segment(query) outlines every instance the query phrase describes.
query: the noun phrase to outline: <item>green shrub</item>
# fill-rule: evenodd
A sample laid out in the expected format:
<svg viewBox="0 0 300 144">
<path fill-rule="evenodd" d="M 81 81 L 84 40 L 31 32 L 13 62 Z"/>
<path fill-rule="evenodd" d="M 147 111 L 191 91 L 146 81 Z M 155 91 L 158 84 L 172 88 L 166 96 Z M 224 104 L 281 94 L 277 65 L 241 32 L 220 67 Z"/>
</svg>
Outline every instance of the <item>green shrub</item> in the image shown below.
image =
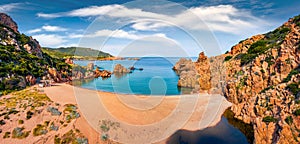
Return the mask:
<svg viewBox="0 0 300 144">
<path fill-rule="evenodd" d="M 231 56 L 226 56 L 224 60 L 224 61 L 228 61 L 233 57 Z"/>
<path fill-rule="evenodd" d="M 272 89 L 274 89 L 274 86 L 270 86 L 266 88 L 261 91 L 260 93 L 264 93 L 269 90 Z"/>
<path fill-rule="evenodd" d="M 24 34 L 21 34 L 17 35 L 17 40 L 19 40 L 20 41 L 22 45 L 27 44 L 30 40 L 30 38 Z"/>
<path fill-rule="evenodd" d="M 0 120 L 0 125 L 5 125 L 7 123 L 3 120 Z"/>
<path fill-rule="evenodd" d="M 276 122 L 278 120 L 272 116 L 267 116 L 265 117 L 264 117 L 262 121 L 268 123 L 272 122 Z"/>
<path fill-rule="evenodd" d="M 6 138 L 10 138 L 10 134 L 12 133 L 9 132 L 5 132 L 5 134 L 3 136 L 4 140 Z"/>
<path fill-rule="evenodd" d="M 24 121 L 22 120 L 18 120 L 18 124 L 24 124 Z"/>
<path fill-rule="evenodd" d="M 22 131 L 24 130 L 23 126 L 22 128 L 18 127 L 16 129 L 15 127 L 13 131 L 12 132 L 12 138 L 16 138 L 21 139 L 25 138 L 29 136 L 30 131 L 25 131 L 27 132 Z"/>
<path fill-rule="evenodd" d="M 265 60 L 268 64 L 268 66 L 270 66 L 274 64 L 276 62 L 272 61 L 274 60 L 274 57 L 272 56 L 268 56 L 268 58 L 267 56 Z"/>
<path fill-rule="evenodd" d="M 241 55 L 241 65 L 244 65 L 249 63 L 254 60 L 257 56 L 257 54 L 245 54 Z"/>
<path fill-rule="evenodd" d="M 29 110 L 26 114 L 26 119 L 30 119 L 34 113 L 30 111 Z"/>
<path fill-rule="evenodd" d="M 293 123 L 293 119 L 292 116 L 288 116 L 287 118 L 286 116 L 285 122 L 290 125 Z"/>
<path fill-rule="evenodd" d="M 54 140 L 54 144 L 60 144 L 61 142 L 61 137 L 60 139 L 58 135 L 55 135 Z"/>
<path fill-rule="evenodd" d="M 300 73 L 300 68 L 296 68 L 298 69 L 295 69 L 291 71 L 290 72 L 286 78 L 284 78 L 282 82 L 286 82 L 290 81 L 292 76 Z"/>
<path fill-rule="evenodd" d="M 299 98 L 297 96 L 300 91 L 300 88 L 298 88 L 298 84 L 296 83 L 292 83 L 288 85 L 287 86 L 286 88 L 292 93 L 297 97 L 295 98 Z"/>
<path fill-rule="evenodd" d="M 49 131 L 46 130 L 46 126 L 39 124 L 33 129 L 33 135 L 36 136 L 43 135 L 47 133 Z"/>
<path fill-rule="evenodd" d="M 251 54 L 259 54 L 265 52 L 268 48 L 266 46 L 267 42 L 264 40 L 260 40 L 252 44 L 248 50 L 248 53 Z"/>
<path fill-rule="evenodd" d="M 298 110 L 295 110 L 293 114 L 296 116 L 300 116 L 300 109 L 296 109 Z"/>
</svg>

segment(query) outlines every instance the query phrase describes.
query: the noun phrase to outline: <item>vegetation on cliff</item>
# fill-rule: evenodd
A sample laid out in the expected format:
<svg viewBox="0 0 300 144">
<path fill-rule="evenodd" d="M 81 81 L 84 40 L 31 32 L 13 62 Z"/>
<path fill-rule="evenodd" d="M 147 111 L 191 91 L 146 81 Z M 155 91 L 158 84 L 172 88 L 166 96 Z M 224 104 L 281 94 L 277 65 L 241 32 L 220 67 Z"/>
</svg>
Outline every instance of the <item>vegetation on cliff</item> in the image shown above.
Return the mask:
<svg viewBox="0 0 300 144">
<path fill-rule="evenodd" d="M 255 143 L 298 143 L 300 140 L 300 125 L 297 123 L 300 121 L 300 117 L 296 115 L 295 111 L 299 110 L 300 90 L 300 71 L 299 73 L 300 59 L 299 47 L 300 41 L 300 29 L 299 25 L 300 21 L 300 15 L 291 19 L 273 31 L 270 32 L 263 35 L 254 36 L 241 42 L 235 46 L 232 47 L 231 51 L 223 55 L 225 58 L 223 67 L 224 66 L 227 72 L 225 93 L 224 94 L 228 100 L 234 103 L 232 109 L 236 117 L 247 123 L 253 123 L 255 136 Z M 235 57 L 230 59 L 227 57 Z"/>
<path fill-rule="evenodd" d="M 96 60 L 109 57 L 111 57 L 113 56 L 107 53 L 89 48 L 75 47 L 62 47 L 60 48 L 42 48 L 42 50 L 45 54 L 46 53 L 52 57 L 57 58 L 72 58 L 77 59 L 92 60 Z"/>
<path fill-rule="evenodd" d="M 56 68 L 57 71 L 70 72 L 70 66 L 61 59 L 53 58 L 47 54 L 41 51 L 37 41 L 28 36 L 19 33 L 6 25 L 2 24 L 0 27 L 1 38 L 0 43 L 0 93 L 4 94 L 11 91 L 16 90 L 20 90 L 33 83 L 31 80 L 47 75 L 48 68 Z M 61 74 L 66 74 L 65 72 Z"/>
<path fill-rule="evenodd" d="M 231 50 L 222 55 L 208 58 L 203 61 L 199 61 L 195 62 L 195 67 L 197 74 L 201 76 L 199 81 L 200 87 L 204 87 L 209 88 L 209 93 L 216 93 L 224 95 L 234 105 L 230 108 L 234 112 L 234 117 L 241 120 L 246 123 L 253 125 L 254 137 L 254 143 L 300 143 L 300 119 L 299 115 L 300 103 L 300 74 L 299 70 L 300 62 L 300 15 L 290 19 L 285 23 L 273 31 L 263 34 L 257 35 L 239 42 L 239 43 L 231 48 Z M 202 54 L 199 57 L 206 58 Z M 202 76 L 209 76 L 207 79 Z"/>
</svg>

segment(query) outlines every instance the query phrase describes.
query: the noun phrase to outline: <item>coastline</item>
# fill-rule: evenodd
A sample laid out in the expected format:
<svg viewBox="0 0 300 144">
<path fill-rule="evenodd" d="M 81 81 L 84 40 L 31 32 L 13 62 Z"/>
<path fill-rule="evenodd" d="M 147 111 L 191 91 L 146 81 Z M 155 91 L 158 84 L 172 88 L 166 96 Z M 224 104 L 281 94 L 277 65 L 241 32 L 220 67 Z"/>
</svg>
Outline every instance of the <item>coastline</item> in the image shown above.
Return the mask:
<svg viewBox="0 0 300 144">
<path fill-rule="evenodd" d="M 32 136 L 32 131 L 28 138 L 20 139 L 4 139 L 1 135 L 0 140 L 5 143 L 21 143 L 28 142 L 32 143 L 44 141 L 42 143 L 54 143 L 54 136 L 58 134 L 62 135 L 68 131 L 73 129 L 77 129 L 87 138 L 89 143 L 106 143 L 101 138 L 99 120 L 109 120 L 120 123 L 120 127 L 115 130 L 113 128 L 107 133 L 111 138 L 110 142 L 115 143 L 166 143 L 169 137 L 177 131 L 182 129 L 192 131 L 200 130 L 208 127 L 215 126 L 221 119 L 223 112 L 232 105 L 224 97 L 217 95 L 202 94 L 196 95 L 155 96 L 119 94 L 108 92 L 104 92 L 77 87 L 64 83 L 57 83 L 50 87 L 38 88 L 38 90 L 47 95 L 54 104 L 58 104 L 62 106 L 73 104 L 77 106 L 80 117 L 74 120 L 66 127 L 60 127 L 58 131 L 51 131 L 44 135 L 40 136 Z M 41 115 L 35 116 L 28 121 L 24 120 L 25 129 L 32 130 L 34 126 L 48 120 L 57 121 L 64 117 L 53 117 L 48 111 L 43 111 Z M 10 131 L 17 126 L 23 126 L 16 123 L 19 115 L 10 115 L 11 120 L 17 120 L 11 124 L 6 125 L 5 131 Z M 37 87 L 37 85 L 28 88 L 28 91 Z M 42 109 L 47 110 L 48 105 L 45 105 Z M 63 111 L 62 107 L 58 110 Z"/>
<path fill-rule="evenodd" d="M 75 125 L 89 125 L 89 130 L 84 128 L 81 130 L 87 137 L 91 143 L 99 141 L 99 137 L 95 139 L 94 135 L 100 135 L 96 132 L 100 130 L 95 128 L 99 127 L 98 124 L 99 119 L 95 119 L 95 117 L 100 117 L 103 119 L 113 119 L 126 123 L 120 126 L 124 129 L 129 129 L 138 134 L 139 128 L 137 127 L 133 128 L 125 124 L 140 126 L 154 124 L 164 120 L 165 117 L 167 117 L 175 111 L 183 111 L 183 113 L 189 113 L 185 107 L 192 106 L 192 100 L 198 100 L 194 104 L 194 111 L 190 115 L 189 119 L 179 128 L 193 131 L 202 129 L 216 125 L 221 119 L 223 112 L 232 105 L 222 96 L 205 94 L 189 95 L 161 96 L 154 96 L 152 97 L 143 95 L 118 94 L 114 93 L 92 90 L 73 86 L 66 84 L 58 84 L 55 86 L 43 88 L 44 91 L 51 100 L 63 103 L 78 103 L 80 112 L 83 116 L 81 122 Z M 104 105 L 111 115 L 100 115 L 95 109 L 101 109 L 94 106 L 98 104 L 100 99 L 103 105 Z M 119 135 L 120 139 L 127 138 L 133 140 L 137 138 L 133 135 L 129 136 L 131 134 L 122 135 L 119 130 L 116 132 L 110 132 L 110 135 Z M 162 139 L 157 142 L 159 143 L 165 143 L 166 139 Z M 158 133 L 163 133 L 164 129 L 158 129 Z M 84 96 L 78 96 L 74 93 L 82 93 Z M 85 98 L 85 96 L 90 95 L 90 100 Z M 177 121 L 171 121 L 175 124 Z M 93 129 L 92 133 L 88 131 Z M 182 106 L 178 106 L 180 103 Z M 184 114 L 179 115 L 179 117 Z"/>
</svg>

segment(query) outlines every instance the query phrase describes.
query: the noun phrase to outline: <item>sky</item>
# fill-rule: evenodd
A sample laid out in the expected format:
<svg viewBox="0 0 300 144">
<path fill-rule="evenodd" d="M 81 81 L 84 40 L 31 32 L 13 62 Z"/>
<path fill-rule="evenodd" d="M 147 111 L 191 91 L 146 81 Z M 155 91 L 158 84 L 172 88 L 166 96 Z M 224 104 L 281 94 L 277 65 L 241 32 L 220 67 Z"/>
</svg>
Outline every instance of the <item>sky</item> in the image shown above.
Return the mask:
<svg viewBox="0 0 300 144">
<path fill-rule="evenodd" d="M 230 49 L 234 45 L 242 40 L 257 34 L 262 34 L 275 29 L 292 17 L 300 14 L 300 1 L 296 0 L 203 0 L 191 0 L 187 1 L 177 0 L 168 1 L 162 0 L 139 0 L 135 1 L 115 0 L 87 0 L 83 1 L 75 0 L 58 0 L 52 1 L 30 0 L 0 0 L 0 11 L 8 14 L 17 22 L 20 32 L 37 39 L 42 47 L 49 47 L 53 48 L 75 46 L 92 48 L 106 52 L 116 56 L 164 56 L 168 57 L 177 56 L 185 56 L 196 57 L 202 50 L 209 56 L 219 55 Z"/>
</svg>

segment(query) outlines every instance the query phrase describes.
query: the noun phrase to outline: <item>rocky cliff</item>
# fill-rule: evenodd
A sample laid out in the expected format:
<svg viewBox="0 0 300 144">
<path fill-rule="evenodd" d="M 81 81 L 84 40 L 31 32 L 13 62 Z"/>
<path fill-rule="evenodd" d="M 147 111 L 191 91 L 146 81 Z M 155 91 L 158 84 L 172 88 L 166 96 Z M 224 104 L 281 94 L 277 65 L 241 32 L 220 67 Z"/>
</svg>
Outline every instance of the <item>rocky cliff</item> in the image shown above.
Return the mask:
<svg viewBox="0 0 300 144">
<path fill-rule="evenodd" d="M 230 51 L 223 55 L 207 58 L 201 53 L 198 60 L 195 64 L 198 74 L 203 77 L 198 78 L 201 89 L 207 89 L 211 93 L 219 93 L 224 95 L 233 105 L 231 108 L 237 118 L 247 123 L 253 124 L 255 138 L 254 143 L 299 143 L 300 141 L 300 60 L 300 15 L 289 20 L 281 26 L 274 30 L 268 33 L 254 36 L 240 42 L 236 45 L 232 47 Z"/>
<path fill-rule="evenodd" d="M 46 54 L 41 51 L 41 47 L 37 41 L 31 37 L 27 36 L 24 34 L 19 33 L 17 24 L 7 15 L 3 13 L 0 13 L 0 77 L 0 94 L 4 94 L 13 90 L 17 90 L 25 88 L 28 85 L 35 84 L 36 80 L 47 79 L 57 81 L 67 81 L 69 76 L 70 70 L 71 67 L 62 60 L 53 58 Z"/>
<path fill-rule="evenodd" d="M 225 59 L 224 65 L 226 68 L 227 73 L 226 78 L 226 87 L 224 93 L 228 100 L 234 103 L 232 109 L 236 117 L 247 123 L 251 123 L 254 125 L 255 143 L 299 143 L 300 139 L 299 123 L 294 123 L 300 121 L 300 116 L 294 112 L 299 111 L 300 91 L 299 83 L 300 77 L 299 71 L 300 57 L 300 16 L 297 16 L 285 23 L 275 30 L 266 34 L 254 36 L 241 42 L 232 48 L 230 52 L 224 55 Z"/>
<path fill-rule="evenodd" d="M 0 13 L 0 24 L 3 25 L 4 25 L 10 28 L 16 33 L 18 33 L 18 26 L 17 26 L 16 22 L 14 22 L 12 18 L 6 14 L 4 13 Z"/>
</svg>

